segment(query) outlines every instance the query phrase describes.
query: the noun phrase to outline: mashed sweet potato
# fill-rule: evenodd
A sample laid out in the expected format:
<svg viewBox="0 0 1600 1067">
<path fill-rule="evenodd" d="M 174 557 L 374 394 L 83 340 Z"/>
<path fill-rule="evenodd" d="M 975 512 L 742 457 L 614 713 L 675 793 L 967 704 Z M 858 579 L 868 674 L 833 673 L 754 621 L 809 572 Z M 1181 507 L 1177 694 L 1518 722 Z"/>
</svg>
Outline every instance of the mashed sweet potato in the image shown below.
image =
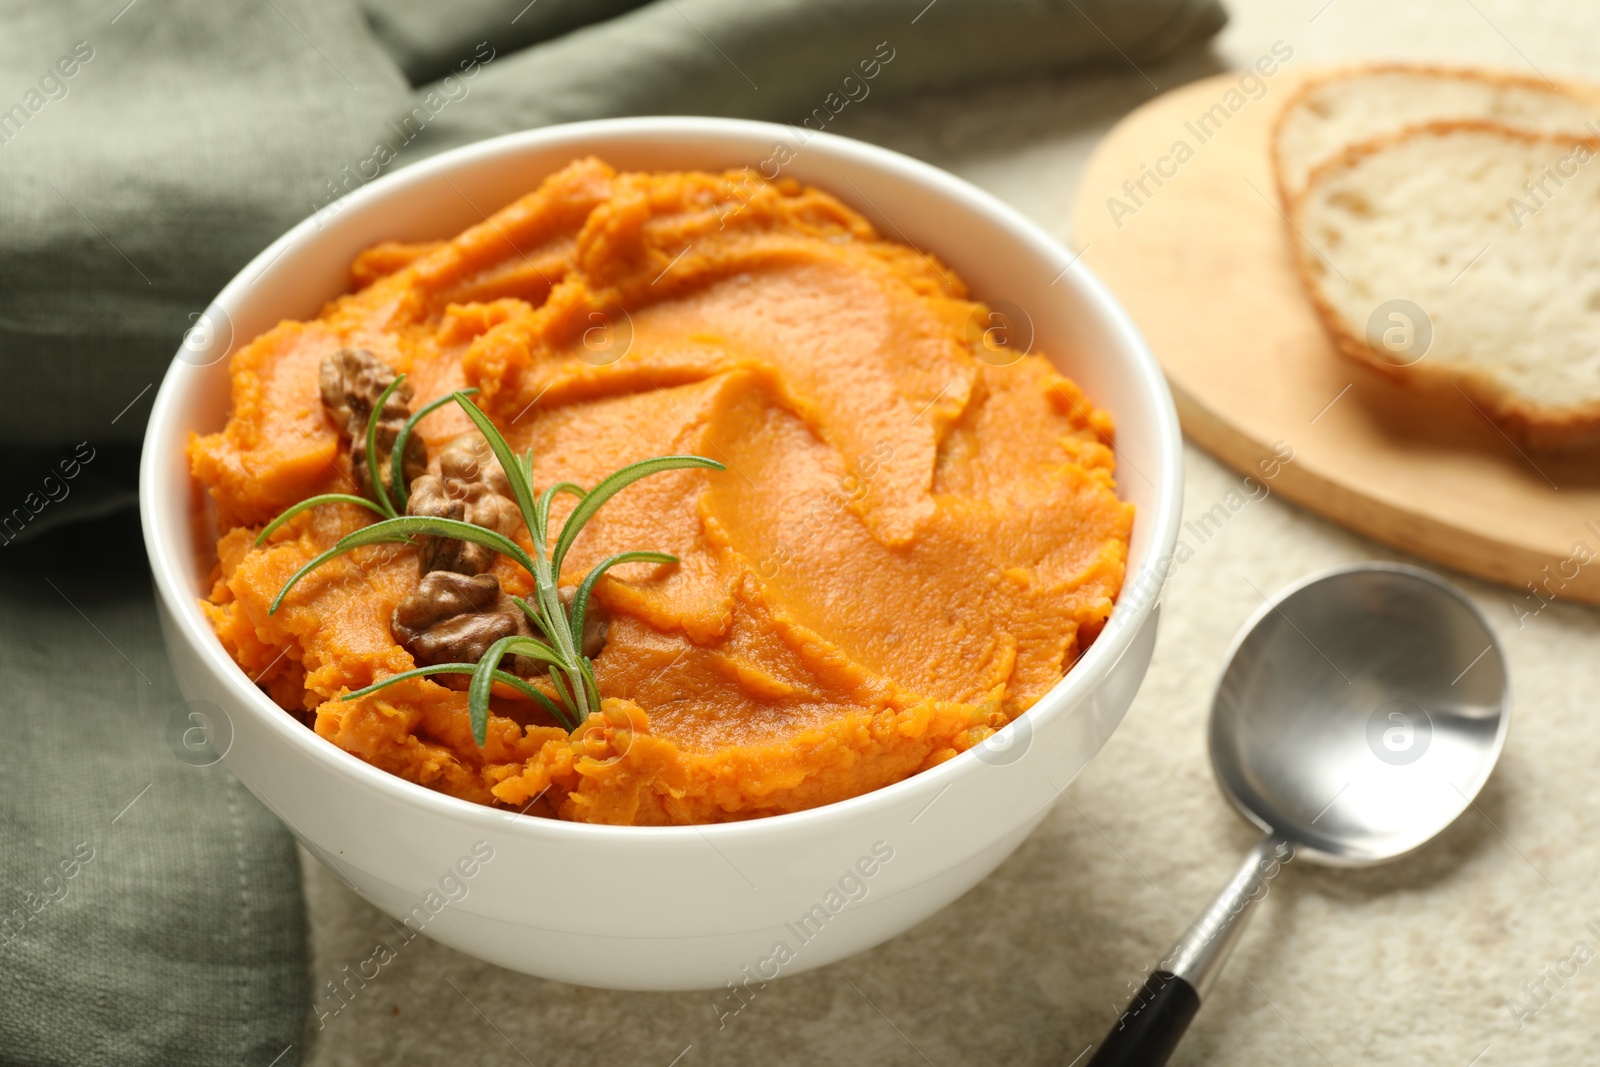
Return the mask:
<svg viewBox="0 0 1600 1067">
<path fill-rule="evenodd" d="M 738 173 L 620 173 L 591 158 L 574 163 L 510 206 L 446 243 L 378 246 L 353 264 L 354 290 L 309 322 L 283 322 L 232 356 L 232 414 L 223 432 L 191 441 L 192 471 L 214 499 L 220 534 L 215 585 L 204 607 L 226 647 L 251 678 L 329 741 L 389 772 L 460 798 L 573 820 L 642 824 L 709 822 L 796 811 L 898 782 L 979 742 L 1041 697 L 1102 628 L 1122 583 L 1133 508 L 1115 498 L 1110 418 L 1036 354 L 1003 366 L 977 357 L 970 322 L 982 311 L 947 268 L 910 247 L 880 238 L 863 218 L 824 192 Z M 588 486 L 622 465 L 663 453 L 696 453 L 724 462 L 727 471 L 673 471 L 630 486 L 589 524 L 566 561 L 562 581 L 570 584 L 610 553 L 645 548 L 674 553 L 680 564 L 619 566 L 596 586 L 611 628 L 595 667 L 604 708 L 570 736 L 528 702 L 497 695 L 483 749 L 472 741 L 465 693 L 421 678 L 351 703 L 340 696 L 415 665 L 390 632 L 392 610 L 419 582 L 413 547 L 375 545 L 314 570 L 271 616 L 268 604 L 295 569 L 373 516 L 351 505 L 323 505 L 298 517 L 259 549 L 254 535 L 282 509 L 317 492 L 351 492 L 347 453 L 318 399 L 318 361 L 340 346 L 363 346 L 409 377 L 414 408 L 468 386 L 517 452 L 533 448 L 536 486 L 564 479 Z M 431 453 L 471 426 L 453 405 L 419 423 Z M 506 591 L 527 595 L 530 577 L 504 558 L 495 571 Z"/>
</svg>

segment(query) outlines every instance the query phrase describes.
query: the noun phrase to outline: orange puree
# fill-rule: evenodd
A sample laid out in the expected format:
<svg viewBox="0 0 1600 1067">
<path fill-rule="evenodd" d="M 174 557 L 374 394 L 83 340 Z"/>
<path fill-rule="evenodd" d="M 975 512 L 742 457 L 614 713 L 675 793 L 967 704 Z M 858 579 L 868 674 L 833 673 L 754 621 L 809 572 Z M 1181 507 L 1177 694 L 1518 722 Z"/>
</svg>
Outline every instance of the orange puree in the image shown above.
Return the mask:
<svg viewBox="0 0 1600 1067">
<path fill-rule="evenodd" d="M 192 470 L 214 499 L 220 527 L 217 579 L 205 608 L 231 655 L 279 704 L 313 722 L 319 735 L 390 773 L 467 800 L 586 822 L 657 824 L 741 819 L 813 807 L 891 784 L 971 747 L 1041 698 L 1102 628 L 1123 580 L 1132 509 L 1114 496 L 1111 418 L 1035 354 L 1003 367 L 976 358 L 968 323 L 983 312 L 948 269 L 910 247 L 880 238 L 863 218 L 823 191 L 738 173 L 620 173 L 594 158 L 573 163 L 527 196 L 446 243 L 378 246 L 355 261 L 356 292 L 332 301 L 314 321 L 280 323 L 232 357 L 232 413 L 224 431 L 191 442 Z M 422 678 L 350 703 L 340 695 L 415 665 L 389 632 L 392 610 L 419 582 L 414 548 L 362 548 L 311 573 L 270 616 L 270 600 L 298 567 L 373 516 L 348 504 L 318 506 L 253 548 L 260 527 L 287 506 L 318 492 L 352 491 L 347 455 L 318 398 L 318 362 L 340 346 L 362 346 L 410 377 L 414 408 L 468 385 L 518 453 L 533 448 L 535 485 L 569 480 L 588 487 L 620 466 L 659 454 L 697 453 L 726 463 L 727 471 L 673 471 L 632 485 L 599 512 L 566 558 L 562 583 L 571 585 L 604 556 L 637 548 L 675 553 L 679 565 L 630 564 L 611 571 L 595 592 L 611 616 L 609 639 L 595 666 L 604 707 L 571 737 L 522 699 L 496 695 L 484 748 L 471 739 L 466 694 Z M 450 405 L 419 424 L 431 454 L 471 425 Z M 527 595 L 531 579 L 505 558 L 496 572 L 507 591 Z"/>
</svg>

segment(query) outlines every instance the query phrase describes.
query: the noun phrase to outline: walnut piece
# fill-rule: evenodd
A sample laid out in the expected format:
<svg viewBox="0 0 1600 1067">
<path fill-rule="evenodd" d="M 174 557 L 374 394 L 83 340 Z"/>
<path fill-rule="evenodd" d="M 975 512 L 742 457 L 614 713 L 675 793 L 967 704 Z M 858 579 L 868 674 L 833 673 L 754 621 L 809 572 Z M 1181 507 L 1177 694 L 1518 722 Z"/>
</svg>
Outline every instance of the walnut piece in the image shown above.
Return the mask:
<svg viewBox="0 0 1600 1067">
<path fill-rule="evenodd" d="M 416 591 L 395 609 L 391 627 L 399 643 L 422 665 L 478 661 L 495 641 L 517 634 L 533 635 L 525 615 L 501 589 L 498 579 L 492 574 L 467 575 L 438 569 L 424 575 Z M 529 675 L 537 669 L 537 662 L 517 656 L 512 669 L 518 674 Z"/>
<path fill-rule="evenodd" d="M 342 433 L 350 439 L 352 475 L 360 492 L 369 497 L 374 495 L 367 463 L 366 431 L 373 407 L 397 375 L 391 368 L 367 349 L 342 348 L 324 358 L 320 367 L 319 382 L 322 401 L 330 417 Z M 379 473 L 385 488 L 391 490 L 390 455 L 399 432 L 410 415 L 411 386 L 403 382 L 388 398 L 379 416 L 376 437 L 379 454 Z M 403 463 L 403 474 L 408 485 L 425 471 L 427 463 L 426 446 L 419 437 L 413 436 L 407 442 Z"/>
<path fill-rule="evenodd" d="M 478 660 L 494 641 L 512 634 L 534 635 L 526 616 L 504 592 L 492 570 L 497 552 L 460 538 L 417 536 L 421 579 L 417 590 L 396 607 L 391 622 L 392 633 L 419 665 Z M 439 454 L 438 474 L 425 474 L 413 481 L 406 513 L 466 521 L 513 538 L 523 519 L 511 497 L 510 483 L 486 439 L 475 430 L 452 439 Z M 580 651 L 589 658 L 597 657 L 606 644 L 608 617 L 600 603 L 592 597 L 587 606 Z M 527 677 L 546 668 L 538 661 L 518 655 L 510 669 Z M 569 609 L 577 589 L 571 585 L 558 590 L 562 606 Z"/>
<path fill-rule="evenodd" d="M 396 607 L 390 626 L 400 644 L 422 665 L 478 660 L 495 640 L 514 634 L 533 635 L 525 615 L 502 590 L 493 570 L 495 551 L 462 539 L 427 535 L 418 537 L 420 582 L 417 590 Z M 457 519 L 512 537 L 521 521 L 520 511 L 509 497 L 510 486 L 487 441 L 475 429 L 450 441 L 439 454 L 439 474 L 424 474 L 413 481 L 406 514 Z M 512 670 L 527 676 L 540 668 L 536 660 L 515 656 Z"/>
<path fill-rule="evenodd" d="M 439 475 L 426 474 L 414 481 L 406 513 L 463 520 L 512 538 L 521 522 L 520 511 L 510 497 L 510 485 L 487 441 L 475 430 L 453 439 L 439 454 Z M 489 548 L 459 539 L 428 536 L 419 538 L 419 568 L 423 574 L 440 569 L 466 574 L 480 574 L 492 569 L 496 553 Z"/>
</svg>

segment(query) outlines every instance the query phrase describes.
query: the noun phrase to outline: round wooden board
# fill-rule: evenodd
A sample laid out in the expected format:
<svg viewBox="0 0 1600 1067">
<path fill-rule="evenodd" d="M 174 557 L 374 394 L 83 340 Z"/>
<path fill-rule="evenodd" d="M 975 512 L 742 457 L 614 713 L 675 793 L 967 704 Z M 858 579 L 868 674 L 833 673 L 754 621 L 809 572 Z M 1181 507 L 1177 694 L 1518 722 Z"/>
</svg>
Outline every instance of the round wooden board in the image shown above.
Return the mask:
<svg viewBox="0 0 1600 1067">
<path fill-rule="evenodd" d="M 1281 105 L 1314 70 L 1279 69 L 1259 100 L 1238 93 L 1239 74 L 1217 75 L 1163 95 L 1127 116 L 1098 146 L 1085 171 L 1074 212 L 1075 239 L 1085 261 L 1125 305 L 1166 370 L 1187 436 L 1229 465 L 1256 478 L 1278 442 L 1294 450 L 1269 487 L 1309 509 L 1392 546 L 1509 586 L 1513 612 L 1535 611 L 1550 594 L 1600 604 L 1600 453 L 1546 453 L 1520 448 L 1454 389 L 1438 395 L 1417 393 L 1335 353 L 1297 277 L 1269 153 L 1270 130 Z"/>
</svg>

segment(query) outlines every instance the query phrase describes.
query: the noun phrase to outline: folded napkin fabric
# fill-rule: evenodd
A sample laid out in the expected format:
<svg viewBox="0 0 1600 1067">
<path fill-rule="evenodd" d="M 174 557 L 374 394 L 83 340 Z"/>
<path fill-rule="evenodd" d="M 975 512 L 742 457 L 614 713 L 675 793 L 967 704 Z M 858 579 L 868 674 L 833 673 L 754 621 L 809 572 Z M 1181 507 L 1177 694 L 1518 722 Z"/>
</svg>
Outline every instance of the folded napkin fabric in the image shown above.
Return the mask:
<svg viewBox="0 0 1600 1067">
<path fill-rule="evenodd" d="M 1215 0 L 664 0 L 642 5 L 624 0 L 368 0 L 365 8 L 337 0 L 136 0 L 108 15 L 102 1 L 62 0 L 12 11 L 0 48 L 0 238 L 0 375 L 27 388 L 31 401 L 0 420 L 0 445 L 62 445 L 138 441 L 151 393 L 182 338 L 222 285 L 272 239 L 326 203 L 385 144 L 385 172 L 476 139 L 560 121 L 646 113 L 717 114 L 799 123 L 881 46 L 894 57 L 870 88 L 881 95 L 1100 62 L 1145 64 L 1215 33 L 1225 18 Z M 414 87 L 407 77 L 451 79 Z"/>
<path fill-rule="evenodd" d="M 136 512 L 127 509 L 101 522 L 75 524 L 0 551 L 0 706 L 8 739 L 0 758 L 0 1064 L 268 1065 L 297 1063 L 307 995 L 298 858 L 292 839 L 277 821 L 220 763 L 196 719 L 173 682 L 157 627 Z"/>
</svg>

